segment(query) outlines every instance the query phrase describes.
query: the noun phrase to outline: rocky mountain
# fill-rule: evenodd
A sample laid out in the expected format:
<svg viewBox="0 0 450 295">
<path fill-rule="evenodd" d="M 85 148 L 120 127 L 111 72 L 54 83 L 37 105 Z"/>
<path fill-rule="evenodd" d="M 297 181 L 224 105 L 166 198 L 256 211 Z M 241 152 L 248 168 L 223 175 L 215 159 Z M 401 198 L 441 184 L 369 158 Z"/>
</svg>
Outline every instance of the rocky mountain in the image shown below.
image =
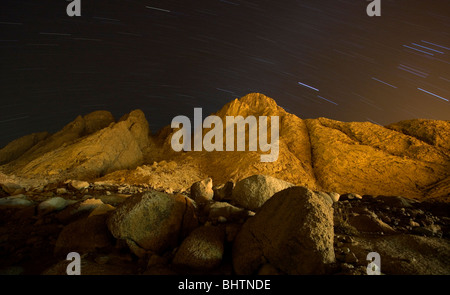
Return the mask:
<svg viewBox="0 0 450 295">
<path fill-rule="evenodd" d="M 215 114 L 225 122 L 227 116 L 269 116 L 279 116 L 279 155 L 277 161 L 263 163 L 260 159 L 261 151 L 202 151 L 174 152 L 170 145 L 175 130 L 167 126 L 154 135 L 150 134 L 147 121 L 143 113 L 137 109 L 116 122 L 109 112 L 99 111 L 76 119 L 56 134 L 50 135 L 43 133 L 29 135 L 15 141 L 0 150 L 1 170 L 4 174 L 30 178 L 43 178 L 53 181 L 63 181 L 70 178 L 90 180 L 101 177 L 105 181 L 135 184 L 147 184 L 151 187 L 185 191 L 194 182 L 210 176 L 215 183 L 224 183 L 229 180 L 238 181 L 251 175 L 264 174 L 315 190 L 333 191 L 340 193 L 354 192 L 372 195 L 400 195 L 410 198 L 432 198 L 449 199 L 450 185 L 450 121 L 414 120 L 404 121 L 384 127 L 367 122 L 341 122 L 324 118 L 303 120 L 287 112 L 272 99 L 262 94 L 252 93 L 242 98 L 231 101 Z M 204 129 L 203 135 L 210 130 Z"/>
<path fill-rule="evenodd" d="M 101 111 L 78 117 L 56 134 L 36 133 L 18 139 L 0 149 L 0 274 L 66 274 L 67 252 L 80 252 L 82 274 L 264 274 L 367 274 L 367 254 L 375 251 L 382 256 L 381 274 L 449 274 L 450 232 L 450 121 L 410 120 L 382 127 L 368 122 L 341 122 L 324 118 L 303 120 L 287 112 L 272 99 L 260 94 L 254 93 L 230 102 L 214 115 L 225 121 L 227 116 L 279 116 L 279 158 L 273 162 L 261 162 L 262 151 L 173 151 L 170 140 L 178 130 L 167 127 L 152 135 L 143 111 L 135 110 L 116 121 L 109 112 Z M 212 128 L 207 128 L 201 133 L 205 136 Z M 250 135 L 244 140 L 248 148 Z"/>
</svg>

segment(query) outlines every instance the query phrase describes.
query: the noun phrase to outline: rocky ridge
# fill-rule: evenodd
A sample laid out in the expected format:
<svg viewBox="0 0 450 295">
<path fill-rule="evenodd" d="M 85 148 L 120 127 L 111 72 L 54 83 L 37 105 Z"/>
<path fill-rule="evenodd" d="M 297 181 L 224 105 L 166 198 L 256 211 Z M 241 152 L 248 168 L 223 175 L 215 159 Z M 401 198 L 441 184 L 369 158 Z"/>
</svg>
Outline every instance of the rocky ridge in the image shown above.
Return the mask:
<svg viewBox="0 0 450 295">
<path fill-rule="evenodd" d="M 27 136 L 13 142 L 0 150 L 0 172 L 9 177 L 19 177 L 49 182 L 63 181 L 70 178 L 94 181 L 98 180 L 133 185 L 148 184 L 157 189 L 164 189 L 182 192 L 190 188 L 191 183 L 210 177 L 214 182 L 223 183 L 229 180 L 237 181 L 255 174 L 269 175 L 296 185 L 305 186 L 313 190 L 335 191 L 341 193 L 352 191 L 362 194 L 381 195 L 401 195 L 408 198 L 449 200 L 450 156 L 448 143 L 450 139 L 450 121 L 414 120 L 404 121 L 384 127 L 367 122 L 341 122 L 323 118 L 303 120 L 287 112 L 272 99 L 261 94 L 254 93 L 230 102 L 215 114 L 224 120 L 226 116 L 280 116 L 280 153 L 277 161 L 265 164 L 260 161 L 261 151 L 227 152 L 175 152 L 171 149 L 170 140 L 175 131 L 168 126 L 155 134 L 150 134 L 147 121 L 143 113 L 137 109 L 116 122 L 109 112 L 100 111 L 78 118 L 56 134 L 50 135 L 44 133 Z"/>
<path fill-rule="evenodd" d="M 341 122 L 323 118 L 303 120 L 281 108 L 273 99 L 254 93 L 230 102 L 214 115 L 223 119 L 227 116 L 280 116 L 280 151 L 278 160 L 272 163 L 261 163 L 260 152 L 174 152 L 170 146 L 170 140 L 175 131 L 169 127 L 151 135 L 145 115 L 137 109 L 116 121 L 109 112 L 101 111 L 78 117 L 56 134 L 36 133 L 16 140 L 0 150 L 0 248 L 4 254 L 0 258 L 1 273 L 32 273 L 65 274 L 64 252 L 73 251 L 83 253 L 82 264 L 86 274 L 183 274 L 187 273 L 252 274 L 365 274 L 367 252 L 377 251 L 383 258 L 383 274 L 449 274 L 449 249 L 450 145 L 450 121 L 410 120 L 382 127 L 368 122 Z"/>
</svg>

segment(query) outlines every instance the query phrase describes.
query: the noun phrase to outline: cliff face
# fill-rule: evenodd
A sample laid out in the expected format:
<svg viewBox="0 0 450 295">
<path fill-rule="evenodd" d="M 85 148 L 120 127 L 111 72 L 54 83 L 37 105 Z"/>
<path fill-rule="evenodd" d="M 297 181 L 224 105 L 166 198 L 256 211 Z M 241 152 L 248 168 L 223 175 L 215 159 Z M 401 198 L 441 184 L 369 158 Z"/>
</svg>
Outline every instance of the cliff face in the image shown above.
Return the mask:
<svg viewBox="0 0 450 295">
<path fill-rule="evenodd" d="M 225 122 L 227 116 L 279 116 L 279 154 L 276 162 L 261 162 L 261 151 L 248 151 L 248 137 L 245 151 L 200 151 L 174 152 L 170 146 L 171 138 L 176 131 L 167 126 L 156 135 L 148 137 L 148 124 L 142 112 L 136 110 L 115 123 L 108 112 L 97 112 L 77 119 L 58 133 L 42 139 L 33 137 L 28 149 L 23 148 L 14 154 L 14 158 L 0 168 L 3 173 L 32 177 L 41 176 L 59 180 L 70 178 L 94 178 L 105 175 L 103 180 L 137 184 L 144 183 L 150 186 L 182 190 L 204 177 L 211 177 L 216 184 L 223 183 L 231 179 L 237 181 L 254 174 L 265 174 L 316 190 L 335 191 L 339 193 L 353 192 L 374 195 L 401 195 L 412 198 L 449 198 L 450 186 L 450 121 L 420 120 L 404 121 L 384 127 L 366 122 L 356 122 L 346 123 L 323 118 L 303 120 L 279 107 L 274 100 L 262 94 L 252 93 L 240 99 L 233 100 L 215 114 Z M 0 159 L 8 159 L 4 154 L 11 153 L 12 147 L 8 146 L 0 151 Z M 204 129 L 203 135 L 211 130 Z"/>
</svg>

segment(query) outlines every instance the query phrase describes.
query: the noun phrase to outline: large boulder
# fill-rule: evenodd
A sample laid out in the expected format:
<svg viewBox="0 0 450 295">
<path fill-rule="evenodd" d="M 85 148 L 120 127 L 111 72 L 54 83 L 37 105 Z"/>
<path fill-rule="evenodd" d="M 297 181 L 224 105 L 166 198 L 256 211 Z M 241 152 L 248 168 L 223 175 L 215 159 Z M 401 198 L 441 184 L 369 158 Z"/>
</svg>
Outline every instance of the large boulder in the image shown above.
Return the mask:
<svg viewBox="0 0 450 295">
<path fill-rule="evenodd" d="M 181 195 L 170 195 L 165 193 L 154 191 L 150 191 L 141 196 L 136 195 L 129 198 L 120 205 L 110 216 L 107 223 L 109 229 L 115 238 L 125 240 L 130 248 L 137 256 L 142 257 L 148 252 L 161 253 L 170 248 L 174 247 L 198 225 L 194 204 L 189 198 Z"/>
<path fill-rule="evenodd" d="M 224 240 L 225 234 L 222 228 L 214 226 L 203 226 L 196 229 L 183 241 L 176 254 L 173 261 L 173 264 L 199 270 L 208 270 L 216 268 L 220 265 L 224 251 Z"/>
<path fill-rule="evenodd" d="M 103 248 L 107 247 L 112 245 L 112 238 L 106 226 L 106 215 L 99 215 L 78 220 L 64 227 L 57 239 L 54 251 L 56 255 L 66 255 L 71 252 L 88 253 Z"/>
<path fill-rule="evenodd" d="M 276 193 L 294 185 L 293 184 L 270 176 L 264 175 L 253 175 L 238 182 L 235 187 L 232 193 L 232 201 L 239 206 L 251 210 L 255 210 L 259 208 L 269 199 Z"/>
<path fill-rule="evenodd" d="M 287 274 L 299 275 L 310 274 L 325 274 L 327 270 L 327 265 L 335 261 L 335 257 L 333 243 L 334 239 L 333 218 L 333 208 L 324 198 L 304 187 L 292 187 L 277 193 L 262 206 L 255 216 L 247 220 L 238 234 L 233 245 L 232 257 L 234 269 L 237 274 L 249 275 L 257 272 L 263 265 L 267 263 Z"/>
</svg>

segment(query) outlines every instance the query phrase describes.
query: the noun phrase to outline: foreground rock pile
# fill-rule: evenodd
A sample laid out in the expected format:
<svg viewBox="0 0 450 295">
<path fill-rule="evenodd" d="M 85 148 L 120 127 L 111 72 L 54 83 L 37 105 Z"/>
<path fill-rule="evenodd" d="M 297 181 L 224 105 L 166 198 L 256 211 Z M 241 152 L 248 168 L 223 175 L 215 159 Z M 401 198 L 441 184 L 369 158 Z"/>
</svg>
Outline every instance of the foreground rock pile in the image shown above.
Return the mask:
<svg viewBox="0 0 450 295">
<path fill-rule="evenodd" d="M 81 269 L 82 274 L 267 274 L 366 274 L 366 257 L 369 252 L 378 252 L 381 257 L 381 271 L 385 274 L 450 274 L 450 228 L 449 207 L 448 203 L 422 202 L 395 196 L 375 196 L 314 191 L 265 175 L 254 175 L 235 183 L 214 184 L 210 178 L 192 184 L 191 189 L 182 193 L 171 193 L 153 190 L 144 186 L 116 185 L 103 182 L 88 182 L 72 180 L 33 188 L 24 188 L 16 183 L 2 184 L 0 200 L 0 274 L 65 274 L 68 263 L 65 259 L 69 252 L 79 252 L 82 258 Z"/>
</svg>

